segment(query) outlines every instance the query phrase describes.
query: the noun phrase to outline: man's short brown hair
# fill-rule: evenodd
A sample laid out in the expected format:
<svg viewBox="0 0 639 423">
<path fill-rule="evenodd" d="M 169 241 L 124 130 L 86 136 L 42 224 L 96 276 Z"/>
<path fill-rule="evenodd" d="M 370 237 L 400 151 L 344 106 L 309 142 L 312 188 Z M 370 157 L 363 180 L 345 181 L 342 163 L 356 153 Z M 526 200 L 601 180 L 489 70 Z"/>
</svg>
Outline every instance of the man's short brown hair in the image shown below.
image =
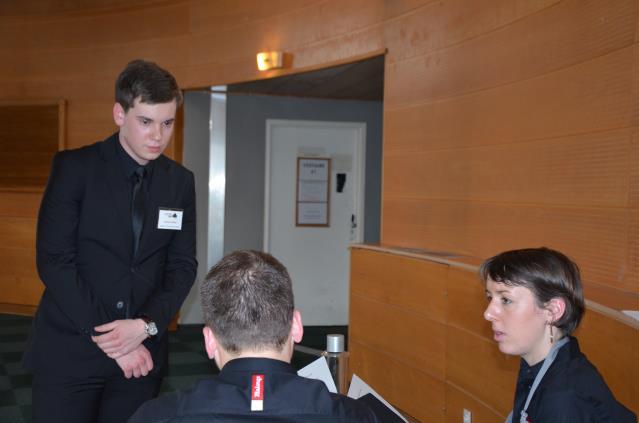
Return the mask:
<svg viewBox="0 0 639 423">
<path fill-rule="evenodd" d="M 290 333 L 294 310 L 294 302 L 291 279 L 285 267 L 276 259 L 267 253 L 243 250 L 234 252 L 221 259 L 215 266 L 211 268 L 201 286 L 200 291 L 205 324 L 212 329 L 217 340 L 225 350 L 231 353 L 238 353 L 248 350 L 259 351 L 269 349 L 281 350 Z"/>
<path fill-rule="evenodd" d="M 138 59 L 129 62 L 125 68 L 118 77 L 115 84 L 115 101 L 121 105 L 126 113 L 134 104 L 135 99 L 140 98 L 140 103 L 153 104 L 167 103 L 175 100 L 178 106 L 181 104 L 183 97 L 176 80 L 173 75 L 153 62 Z"/>
</svg>

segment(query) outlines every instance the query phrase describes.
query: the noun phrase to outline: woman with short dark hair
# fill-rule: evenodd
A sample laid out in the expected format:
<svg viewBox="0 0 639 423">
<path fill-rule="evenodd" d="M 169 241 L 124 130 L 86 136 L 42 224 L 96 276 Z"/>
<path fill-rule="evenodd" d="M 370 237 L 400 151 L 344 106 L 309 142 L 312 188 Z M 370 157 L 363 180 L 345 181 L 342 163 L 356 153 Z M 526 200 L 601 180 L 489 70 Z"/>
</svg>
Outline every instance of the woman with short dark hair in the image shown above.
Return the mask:
<svg viewBox="0 0 639 423">
<path fill-rule="evenodd" d="M 536 423 L 581 422 L 612 422 L 617 423 L 636 422 L 636 416 L 616 400 L 597 370 L 580 350 L 577 339 L 570 335 L 578 326 L 585 310 L 581 281 L 578 266 L 562 253 L 546 248 L 531 248 L 504 252 L 485 261 L 480 268 L 480 276 L 486 284 L 486 295 L 489 303 L 484 313 L 485 319 L 492 323 L 494 337 L 503 353 L 521 356 L 521 361 L 513 410 L 506 422 Z"/>
</svg>

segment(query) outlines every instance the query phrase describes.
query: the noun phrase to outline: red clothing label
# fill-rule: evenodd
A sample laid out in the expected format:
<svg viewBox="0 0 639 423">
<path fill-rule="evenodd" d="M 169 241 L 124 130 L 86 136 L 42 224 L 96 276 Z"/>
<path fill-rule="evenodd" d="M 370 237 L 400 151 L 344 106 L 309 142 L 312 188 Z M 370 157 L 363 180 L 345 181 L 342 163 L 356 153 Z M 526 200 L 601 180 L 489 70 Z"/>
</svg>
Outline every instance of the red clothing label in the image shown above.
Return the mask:
<svg viewBox="0 0 639 423">
<path fill-rule="evenodd" d="M 252 400 L 264 400 L 264 395 L 263 391 L 264 387 L 264 375 L 260 374 L 252 375 L 252 392 L 251 396 Z"/>
<path fill-rule="evenodd" d="M 263 411 L 264 389 L 264 374 L 252 374 L 251 393 L 251 411 Z"/>
</svg>

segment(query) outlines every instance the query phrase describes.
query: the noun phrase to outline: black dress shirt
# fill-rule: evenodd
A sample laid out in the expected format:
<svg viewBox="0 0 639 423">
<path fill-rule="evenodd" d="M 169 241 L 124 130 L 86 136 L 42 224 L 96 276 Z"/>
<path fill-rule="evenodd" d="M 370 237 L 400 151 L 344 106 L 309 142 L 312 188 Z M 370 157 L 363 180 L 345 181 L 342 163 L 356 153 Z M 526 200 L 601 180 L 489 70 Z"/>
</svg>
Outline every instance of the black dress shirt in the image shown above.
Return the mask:
<svg viewBox="0 0 639 423">
<path fill-rule="evenodd" d="M 278 423 L 356 423 L 379 422 L 371 410 L 362 403 L 344 396 L 330 393 L 323 382 L 300 377 L 291 365 L 282 361 L 262 358 L 240 358 L 228 362 L 216 377 L 200 381 L 187 391 L 166 395 L 145 403 L 134 415 L 128 423 L 176 422 L 187 423 L 212 423 L 231 422 L 240 423 L 255 422 Z M 251 381 L 254 374 L 264 375 L 264 388 L 263 411 L 251 411 Z"/>
</svg>

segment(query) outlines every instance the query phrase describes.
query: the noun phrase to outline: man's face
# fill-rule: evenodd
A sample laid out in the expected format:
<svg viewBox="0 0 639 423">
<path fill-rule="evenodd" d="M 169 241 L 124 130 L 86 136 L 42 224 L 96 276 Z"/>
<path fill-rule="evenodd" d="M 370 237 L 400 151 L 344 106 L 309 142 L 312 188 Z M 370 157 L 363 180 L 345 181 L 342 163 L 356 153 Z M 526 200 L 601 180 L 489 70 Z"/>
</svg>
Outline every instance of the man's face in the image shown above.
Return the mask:
<svg viewBox="0 0 639 423">
<path fill-rule="evenodd" d="M 140 165 L 144 165 L 160 156 L 167 146 L 172 135 L 177 105 L 175 100 L 167 103 L 151 104 L 141 103 L 137 97 L 132 105 L 126 113 L 119 103 L 115 104 L 113 110 L 114 121 L 120 127 L 119 140 L 125 151 Z"/>
</svg>

